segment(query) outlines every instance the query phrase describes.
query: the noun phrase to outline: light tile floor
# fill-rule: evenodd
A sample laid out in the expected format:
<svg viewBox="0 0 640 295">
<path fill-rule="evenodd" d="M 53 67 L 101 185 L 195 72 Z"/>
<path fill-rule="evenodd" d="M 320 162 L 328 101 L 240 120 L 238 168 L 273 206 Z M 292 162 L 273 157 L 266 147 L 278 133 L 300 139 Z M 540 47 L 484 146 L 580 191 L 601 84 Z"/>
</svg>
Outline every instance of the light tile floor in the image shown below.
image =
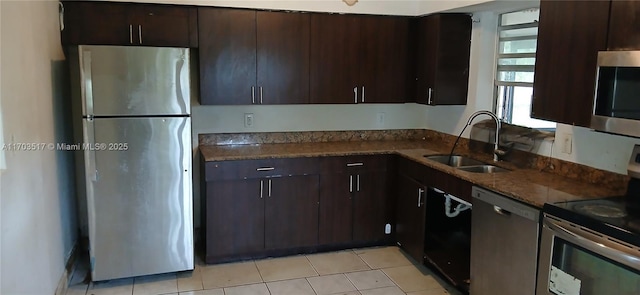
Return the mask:
<svg viewBox="0 0 640 295">
<path fill-rule="evenodd" d="M 96 283 L 74 283 L 68 288 L 67 295 L 264 295 L 417 295 L 459 294 L 424 266 L 418 265 L 397 247 L 379 247 L 306 255 L 302 255 L 214 265 L 207 265 L 199 261 L 193 271 L 132 278 Z"/>
</svg>

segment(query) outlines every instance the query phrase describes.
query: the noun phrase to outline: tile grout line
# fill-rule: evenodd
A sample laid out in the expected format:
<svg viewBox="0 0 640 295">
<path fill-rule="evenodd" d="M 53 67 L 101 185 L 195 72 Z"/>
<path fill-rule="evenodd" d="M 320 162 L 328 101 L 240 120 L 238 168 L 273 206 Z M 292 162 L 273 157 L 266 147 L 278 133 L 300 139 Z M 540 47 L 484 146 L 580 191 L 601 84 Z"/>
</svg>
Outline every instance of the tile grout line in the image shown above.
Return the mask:
<svg viewBox="0 0 640 295">
<path fill-rule="evenodd" d="M 311 261 L 308 256 L 308 255 L 305 254 L 304 256 L 305 258 L 316 274 L 316 276 L 321 276 L 319 272 L 315 266 Z"/>
<path fill-rule="evenodd" d="M 307 254 L 304 255 L 307 260 L 315 272 L 316 274 L 317 275 L 312 277 L 320 277 L 320 275 L 318 271 L 311 261 L 309 259 Z M 307 280 L 311 277 L 306 277 L 304 278 L 311 287 L 312 291 L 317 295 L 318 295 L 318 291 L 315 290 L 315 289 L 309 280 Z"/>
</svg>

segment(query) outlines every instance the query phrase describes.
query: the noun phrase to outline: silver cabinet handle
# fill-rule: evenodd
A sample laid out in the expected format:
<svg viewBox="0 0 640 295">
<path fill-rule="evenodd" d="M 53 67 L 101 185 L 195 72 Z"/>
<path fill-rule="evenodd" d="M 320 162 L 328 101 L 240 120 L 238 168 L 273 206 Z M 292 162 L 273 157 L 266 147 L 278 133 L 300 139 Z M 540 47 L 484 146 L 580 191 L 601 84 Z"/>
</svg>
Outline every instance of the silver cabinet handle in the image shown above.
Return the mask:
<svg viewBox="0 0 640 295">
<path fill-rule="evenodd" d="M 353 175 L 348 176 L 350 177 L 349 184 L 349 191 L 350 193 L 353 192 Z"/>
<path fill-rule="evenodd" d="M 432 104 L 432 96 L 433 90 L 430 86 L 428 89 L 428 103 L 429 105 Z"/>
<path fill-rule="evenodd" d="M 260 100 L 260 104 L 263 104 L 263 88 L 261 85 L 259 88 Z"/>
<path fill-rule="evenodd" d="M 361 102 L 364 103 L 365 101 L 365 86 L 362 86 L 362 92 L 361 97 L 362 95 Z"/>
<path fill-rule="evenodd" d="M 349 167 L 362 166 L 365 164 L 361 162 L 356 162 L 358 163 L 347 163 L 346 166 Z"/>
<path fill-rule="evenodd" d="M 424 192 L 425 191 L 421 188 L 419 188 L 418 191 L 418 202 L 417 207 L 420 208 L 422 203 L 421 201 L 422 195 Z"/>
<path fill-rule="evenodd" d="M 262 168 L 257 168 L 256 171 L 271 171 L 275 169 L 274 167 L 260 167 Z"/>
<path fill-rule="evenodd" d="M 142 29 L 141 25 L 138 25 L 138 30 L 139 44 L 143 44 L 142 35 Z"/>
<path fill-rule="evenodd" d="M 355 86 L 353 92 L 354 90 L 354 103 L 356 103 L 357 105 L 358 99 L 357 90 L 357 86 Z"/>
<path fill-rule="evenodd" d="M 255 101 L 255 86 L 252 86 L 251 88 L 251 92 L 252 104 L 253 104 L 257 103 Z"/>
<path fill-rule="evenodd" d="M 270 178 L 268 181 L 268 197 L 271 197 L 272 195 L 272 181 Z"/>
<path fill-rule="evenodd" d="M 356 190 L 358 193 L 360 190 L 360 176 L 358 173 L 357 177 L 357 181 Z"/>
<path fill-rule="evenodd" d="M 263 196 L 263 192 L 264 188 L 263 180 L 261 180 L 260 183 L 260 197 L 262 200 Z"/>
<path fill-rule="evenodd" d="M 131 23 L 129 26 L 130 42 L 130 44 L 133 44 L 133 30 L 132 32 L 133 27 Z"/>
</svg>

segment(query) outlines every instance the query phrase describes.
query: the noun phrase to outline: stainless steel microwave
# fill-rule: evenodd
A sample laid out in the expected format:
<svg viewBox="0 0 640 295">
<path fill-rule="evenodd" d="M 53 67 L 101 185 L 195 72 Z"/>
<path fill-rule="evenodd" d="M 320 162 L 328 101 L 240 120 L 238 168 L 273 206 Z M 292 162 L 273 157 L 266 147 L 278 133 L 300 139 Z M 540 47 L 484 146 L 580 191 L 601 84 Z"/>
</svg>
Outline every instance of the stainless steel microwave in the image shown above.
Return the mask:
<svg viewBox="0 0 640 295">
<path fill-rule="evenodd" d="M 595 95 L 593 114 L 590 127 L 596 130 L 610 133 L 626 135 L 636 137 L 640 137 L 640 51 L 600 51 L 598 55 L 597 81 Z"/>
</svg>

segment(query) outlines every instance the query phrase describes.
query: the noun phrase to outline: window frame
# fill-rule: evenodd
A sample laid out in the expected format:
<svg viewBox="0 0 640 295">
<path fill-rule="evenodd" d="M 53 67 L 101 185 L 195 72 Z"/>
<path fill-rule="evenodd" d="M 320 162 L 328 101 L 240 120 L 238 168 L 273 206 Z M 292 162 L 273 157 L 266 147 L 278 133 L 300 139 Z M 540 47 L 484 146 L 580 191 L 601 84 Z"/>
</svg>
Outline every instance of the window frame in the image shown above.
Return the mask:
<svg viewBox="0 0 640 295">
<path fill-rule="evenodd" d="M 494 83 L 493 87 L 494 95 L 494 113 L 501 114 L 500 118 L 503 122 L 514 125 L 513 120 L 514 97 L 515 87 L 529 87 L 533 92 L 533 82 L 499 81 L 500 74 L 507 71 L 528 73 L 527 72 L 535 73 L 535 63 L 532 65 L 500 65 L 500 60 L 508 58 L 536 58 L 536 52 L 508 53 L 501 53 L 501 42 L 509 41 L 534 40 L 538 40 L 538 34 L 510 37 L 501 37 L 501 32 L 512 30 L 532 28 L 537 28 L 539 21 L 507 25 L 502 25 L 503 19 L 503 15 L 513 13 L 522 12 L 535 9 L 539 10 L 539 7 L 530 7 L 528 8 L 505 12 L 497 14 L 496 40 L 494 62 Z M 544 127 L 522 126 L 523 127 L 546 131 L 555 132 L 557 127 L 557 123 L 550 121 L 546 121 L 555 124 L 555 127 Z M 508 98 L 501 94 L 500 87 L 504 87 L 504 92 L 510 93 Z"/>
</svg>

